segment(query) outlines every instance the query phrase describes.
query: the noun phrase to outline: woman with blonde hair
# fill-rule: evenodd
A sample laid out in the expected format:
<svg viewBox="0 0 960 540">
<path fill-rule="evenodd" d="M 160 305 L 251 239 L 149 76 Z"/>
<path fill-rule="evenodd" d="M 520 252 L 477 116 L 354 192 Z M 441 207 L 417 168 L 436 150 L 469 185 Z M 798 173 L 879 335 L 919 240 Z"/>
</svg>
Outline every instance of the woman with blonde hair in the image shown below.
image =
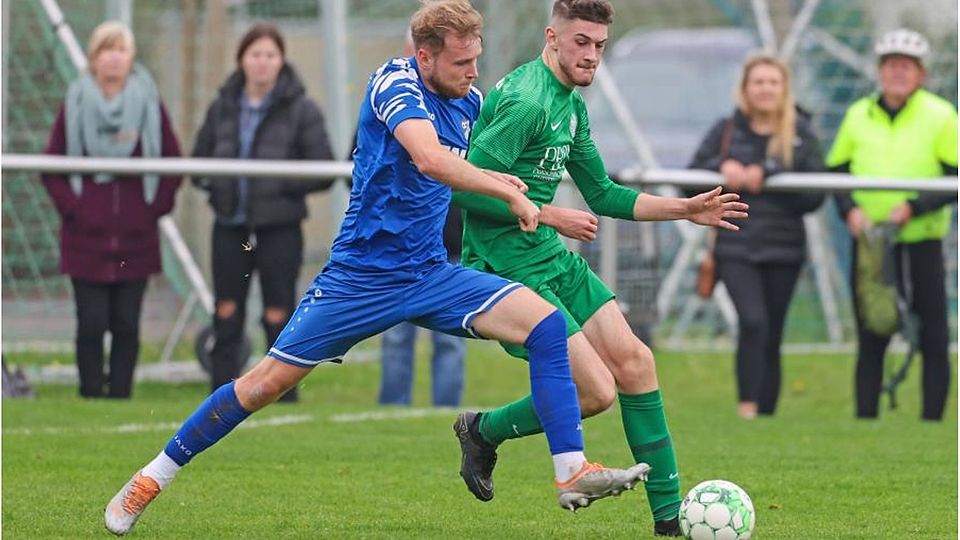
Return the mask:
<svg viewBox="0 0 960 540">
<path fill-rule="evenodd" d="M 806 256 L 803 215 L 816 209 L 823 202 L 823 195 L 812 193 L 771 193 L 764 190 L 765 178 L 780 172 L 810 172 L 823 170 L 823 161 L 819 143 L 807 116 L 795 107 L 789 67 L 778 58 L 764 53 L 749 56 L 743 67 L 736 93 L 736 107 L 731 116 L 717 121 L 707 134 L 690 164 L 690 168 L 714 170 L 724 175 L 727 189 L 741 194 L 742 200 L 750 205 L 751 218 L 740 223 L 741 231 L 718 230 L 713 246 L 717 277 L 726 285 L 738 314 L 739 328 L 736 364 L 739 399 L 738 414 L 745 418 L 773 414 L 779 397 L 781 373 L 780 350 L 786 314 Z"/>
<path fill-rule="evenodd" d="M 129 398 L 139 349 L 139 322 L 148 276 L 161 271 L 158 219 L 172 210 L 180 176 L 95 174 L 43 175 L 43 182 L 61 218 L 61 270 L 71 277 L 77 312 L 76 356 L 80 381 L 79 395 L 86 397 Z M 46 154 L 118 158 L 139 157 L 180 157 L 179 144 L 150 73 L 134 62 L 135 44 L 131 30 L 120 22 L 104 22 L 93 31 L 88 46 L 89 68 L 69 85 L 66 97 L 50 133 Z M 109 330 L 111 338 L 108 378 L 104 374 L 104 334 Z"/>
</svg>

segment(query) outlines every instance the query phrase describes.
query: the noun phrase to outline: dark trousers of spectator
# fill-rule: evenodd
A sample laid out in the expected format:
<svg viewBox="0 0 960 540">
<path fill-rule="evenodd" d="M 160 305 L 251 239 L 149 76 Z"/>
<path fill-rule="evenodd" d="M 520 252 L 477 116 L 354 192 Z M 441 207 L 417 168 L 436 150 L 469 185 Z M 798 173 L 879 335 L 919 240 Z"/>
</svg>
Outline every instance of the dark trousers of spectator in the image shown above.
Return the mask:
<svg viewBox="0 0 960 540">
<path fill-rule="evenodd" d="M 147 282 L 142 280 L 108 283 L 101 283 L 72 279 L 77 316 L 76 357 L 80 381 L 79 394 L 84 397 L 103 397 L 106 383 L 106 396 L 112 398 L 130 398 L 134 371 L 139 351 L 139 326 L 142 304 Z M 104 335 L 108 330 L 111 335 L 109 365 L 109 376 L 104 376 Z"/>
<path fill-rule="evenodd" d="M 912 311 L 920 317 L 920 352 L 922 356 L 922 384 L 923 398 L 922 419 L 941 420 L 944 411 L 950 380 L 950 366 L 948 358 L 948 320 L 947 313 L 944 264 L 941 241 L 936 240 L 909 244 L 898 244 L 895 249 L 896 273 L 901 292 L 908 283 L 913 293 L 907 295 L 908 300 L 912 297 Z M 892 337 L 875 334 L 863 328 L 854 294 L 858 339 L 857 361 L 855 381 L 856 401 L 856 416 L 863 418 L 877 418 L 884 369 L 884 355 Z M 852 275 L 852 290 L 856 290 L 856 271 Z M 857 265 L 856 246 L 853 251 L 853 269 Z M 906 272 L 903 264 L 905 256 L 908 262 Z"/>
<path fill-rule="evenodd" d="M 226 301 L 235 302 L 236 308 L 229 317 L 222 318 L 215 313 L 214 324 L 215 343 L 211 354 L 212 390 L 216 389 L 239 376 L 247 360 L 240 358 L 246 318 L 246 306 L 250 283 L 255 270 L 259 275 L 264 309 L 273 308 L 282 310 L 289 316 L 295 307 L 296 287 L 303 251 L 303 235 L 299 224 L 261 228 L 254 231 L 242 226 L 215 225 L 212 240 L 213 274 L 216 304 Z M 274 324 L 261 316 L 268 351 L 286 324 L 286 320 Z M 295 387 L 281 399 L 289 401 L 297 399 Z"/>
<path fill-rule="evenodd" d="M 779 398 L 781 383 L 781 346 L 786 314 L 803 265 L 790 263 L 754 263 L 742 260 L 717 258 L 717 275 L 726 287 L 737 311 L 739 323 L 738 342 L 736 357 L 736 367 L 739 401 L 744 402 L 757 402 L 759 414 L 773 415 Z"/>
</svg>

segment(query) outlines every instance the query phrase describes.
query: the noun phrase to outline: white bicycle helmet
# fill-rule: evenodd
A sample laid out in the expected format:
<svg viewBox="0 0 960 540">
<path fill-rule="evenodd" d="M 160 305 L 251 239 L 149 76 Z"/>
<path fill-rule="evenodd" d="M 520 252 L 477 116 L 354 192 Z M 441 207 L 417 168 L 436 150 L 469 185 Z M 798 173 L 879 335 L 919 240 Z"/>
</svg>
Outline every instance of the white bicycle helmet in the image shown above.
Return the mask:
<svg viewBox="0 0 960 540">
<path fill-rule="evenodd" d="M 877 56 L 881 58 L 888 55 L 902 55 L 914 58 L 923 63 L 930 51 L 930 47 L 929 43 L 925 37 L 919 33 L 908 29 L 898 29 L 885 33 L 875 45 L 874 51 Z"/>
</svg>

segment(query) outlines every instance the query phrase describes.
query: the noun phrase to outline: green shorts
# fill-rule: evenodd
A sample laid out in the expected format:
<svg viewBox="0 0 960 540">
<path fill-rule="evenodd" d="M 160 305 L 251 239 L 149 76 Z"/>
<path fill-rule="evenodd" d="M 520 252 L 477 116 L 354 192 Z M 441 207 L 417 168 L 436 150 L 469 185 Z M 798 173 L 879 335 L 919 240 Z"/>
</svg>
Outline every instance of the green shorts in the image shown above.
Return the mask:
<svg viewBox="0 0 960 540">
<path fill-rule="evenodd" d="M 580 331 L 583 324 L 606 303 L 615 298 L 615 294 L 602 282 L 580 255 L 565 250 L 551 258 L 526 267 L 515 269 L 500 275 L 505 278 L 522 283 L 553 305 L 565 316 L 568 337 Z M 502 346 L 510 355 L 521 358 L 528 358 L 527 350 L 523 346 L 500 342 Z"/>
</svg>

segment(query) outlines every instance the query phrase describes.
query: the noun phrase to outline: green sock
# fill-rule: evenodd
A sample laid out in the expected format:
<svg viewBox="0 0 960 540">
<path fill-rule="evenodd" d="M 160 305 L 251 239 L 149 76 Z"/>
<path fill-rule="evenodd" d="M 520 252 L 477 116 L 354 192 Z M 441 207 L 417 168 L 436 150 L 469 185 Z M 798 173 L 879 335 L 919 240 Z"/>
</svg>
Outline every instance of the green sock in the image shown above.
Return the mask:
<svg viewBox="0 0 960 540">
<path fill-rule="evenodd" d="M 488 412 L 483 412 L 480 419 L 479 431 L 482 437 L 491 444 L 498 445 L 506 440 L 523 437 L 543 432 L 539 419 L 534 409 L 531 395 L 527 395 L 522 399 Z"/>
<path fill-rule="evenodd" d="M 646 462 L 653 468 L 645 485 L 649 504 L 655 521 L 671 519 L 677 516 L 681 501 L 679 476 L 676 458 L 666 420 L 660 390 L 648 393 L 632 395 L 620 393 L 619 398 L 624 429 L 629 446 L 637 463 Z"/>
</svg>

